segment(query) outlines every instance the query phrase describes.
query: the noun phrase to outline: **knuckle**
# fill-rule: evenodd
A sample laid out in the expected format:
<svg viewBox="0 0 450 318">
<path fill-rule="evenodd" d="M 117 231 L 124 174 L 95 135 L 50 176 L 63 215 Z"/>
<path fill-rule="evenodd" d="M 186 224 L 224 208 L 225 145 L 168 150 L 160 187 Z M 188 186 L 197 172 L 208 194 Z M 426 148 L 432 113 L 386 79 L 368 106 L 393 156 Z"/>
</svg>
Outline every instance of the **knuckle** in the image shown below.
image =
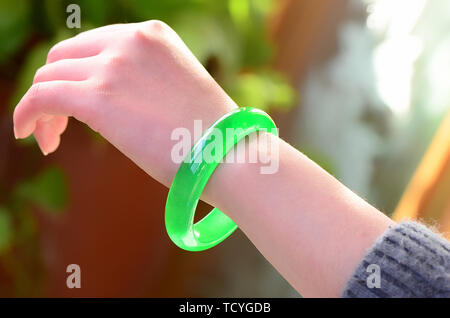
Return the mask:
<svg viewBox="0 0 450 318">
<path fill-rule="evenodd" d="M 115 82 L 112 78 L 108 77 L 102 77 L 93 80 L 93 87 L 95 92 L 96 100 L 97 104 L 104 104 L 110 100 L 110 98 L 114 93 L 116 87 L 116 83 Z"/>
<path fill-rule="evenodd" d="M 41 87 L 41 84 L 39 83 L 34 83 L 30 88 L 27 94 L 27 97 L 30 102 L 33 102 L 38 100 L 39 96 L 39 91 Z"/>
<path fill-rule="evenodd" d="M 121 74 L 127 73 L 128 61 L 125 55 L 114 53 L 107 55 L 103 56 L 100 62 L 101 63 L 100 67 L 97 72 L 92 78 L 92 84 L 97 95 L 101 100 L 101 102 L 104 102 L 104 99 L 111 95 L 115 91 L 120 87 L 120 80 Z"/>
<path fill-rule="evenodd" d="M 41 66 L 36 72 L 33 79 L 33 84 L 43 81 L 45 72 L 44 66 Z"/>
<path fill-rule="evenodd" d="M 61 45 L 60 43 L 55 44 L 49 51 L 47 55 L 47 63 L 51 63 L 51 62 L 56 60 L 58 57 L 59 52 Z"/>
<path fill-rule="evenodd" d="M 158 47 L 159 46 L 163 46 L 168 37 L 168 30 L 170 29 L 168 25 L 161 21 L 157 20 L 150 20 L 145 22 L 144 22 L 137 27 L 132 33 L 132 38 L 138 43 L 150 44 L 150 45 Z"/>
<path fill-rule="evenodd" d="M 56 49 L 54 49 L 52 48 L 47 55 L 47 63 L 51 63 L 52 61 L 56 60 L 57 52 L 56 54 Z"/>
<path fill-rule="evenodd" d="M 29 89 L 26 94 L 24 98 L 26 102 L 23 104 L 25 104 L 27 108 L 32 109 L 38 107 L 39 107 L 40 102 L 41 98 L 41 94 L 42 90 L 41 83 L 34 83 Z"/>
<path fill-rule="evenodd" d="M 157 33 L 162 32 L 163 32 L 169 28 L 169 26 L 165 23 L 159 20 L 151 20 L 143 22 L 143 29 L 149 32 Z"/>
<path fill-rule="evenodd" d="M 112 68 L 113 69 L 121 68 L 126 65 L 127 61 L 125 60 L 127 60 L 126 56 L 125 56 L 121 54 L 111 54 L 109 55 L 104 57 L 103 60 L 103 65 L 108 75 Z"/>
</svg>

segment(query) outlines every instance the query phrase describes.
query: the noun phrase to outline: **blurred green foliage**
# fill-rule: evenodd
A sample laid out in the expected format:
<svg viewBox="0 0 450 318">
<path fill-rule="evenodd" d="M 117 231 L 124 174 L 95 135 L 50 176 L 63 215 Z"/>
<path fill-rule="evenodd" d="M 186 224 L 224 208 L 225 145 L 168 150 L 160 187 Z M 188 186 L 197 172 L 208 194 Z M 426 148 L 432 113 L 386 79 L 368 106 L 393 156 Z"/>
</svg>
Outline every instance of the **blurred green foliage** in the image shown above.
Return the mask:
<svg viewBox="0 0 450 318">
<path fill-rule="evenodd" d="M 40 211 L 55 214 L 62 212 L 66 209 L 68 201 L 67 182 L 64 171 L 52 165 L 43 169 L 36 175 L 30 178 L 23 177 L 21 181 L 5 195 L 1 194 L 4 201 L 0 202 L 0 266 L 12 280 L 11 291 L 6 293 L 0 285 L 0 296 L 39 296 L 43 275 L 39 271 L 43 271 L 41 261 L 40 247 L 37 238 L 37 229 L 35 217 L 31 211 L 31 207 L 37 207 Z"/>
<path fill-rule="evenodd" d="M 102 0 L 85 0 L 73 1 L 51 0 L 38 1 L 26 0 L 0 0 L 0 63 L 5 63 L 14 53 L 27 48 L 26 58 L 17 80 L 17 89 L 10 105 L 15 105 L 28 88 L 38 67 L 45 63 L 46 54 L 51 46 L 62 39 L 70 37 L 81 31 L 113 23 L 136 22 L 151 19 L 160 19 L 169 24 L 181 37 L 196 56 L 239 105 L 252 106 L 264 109 L 275 108 L 288 108 L 292 103 L 294 93 L 282 76 L 269 68 L 268 63 L 273 53 L 272 47 L 266 36 L 265 19 L 274 8 L 274 0 L 235 0 L 221 1 L 199 0 L 118 0 L 114 1 Z M 68 29 L 66 25 L 66 6 L 71 3 L 79 4 L 81 9 L 81 29 Z M 37 39 L 37 44 L 27 47 L 31 39 Z"/>
<path fill-rule="evenodd" d="M 15 192 L 15 196 L 22 202 L 29 202 L 40 207 L 45 211 L 56 213 L 62 212 L 66 205 L 68 196 L 66 184 L 65 176 L 62 170 L 55 167 L 49 167 L 41 172 L 36 176 L 29 180 L 25 181 L 19 185 Z"/>
<path fill-rule="evenodd" d="M 268 66 L 274 50 L 266 35 L 265 22 L 267 17 L 274 9 L 274 0 L 89 0 L 0 0 L 0 68 L 11 69 L 12 64 L 15 91 L 9 101 L 11 112 L 30 86 L 37 69 L 45 63 L 48 50 L 56 43 L 84 31 L 107 24 L 137 22 L 153 19 L 162 20 L 172 27 L 216 80 L 239 105 L 256 107 L 267 110 L 274 109 L 285 110 L 293 104 L 294 92 L 283 77 Z M 22 265 L 29 256 L 18 256 L 10 250 L 29 250 L 34 243 L 36 229 L 30 208 L 37 205 L 41 210 L 54 214 L 64 211 L 67 205 L 68 189 L 64 170 L 49 166 L 35 175 L 24 173 L 16 187 L 0 197 L 0 264 L 14 277 L 16 294 L 29 295 L 32 281 L 30 271 Z M 65 23 L 70 13 L 66 13 L 67 6 L 73 3 L 81 7 L 81 29 L 69 29 Z M 30 137 L 19 144 L 37 152 L 34 139 Z"/>
<path fill-rule="evenodd" d="M 51 166 L 42 170 L 35 176 L 18 183 L 16 187 L 10 191 L 6 201 L 1 203 L 0 208 L 0 257 L 7 251 L 14 240 L 20 240 L 34 232 L 34 226 L 29 227 L 34 221 L 28 213 L 30 207 L 35 206 L 39 208 L 43 211 L 56 214 L 62 212 L 67 207 L 68 197 L 67 183 L 64 172 L 59 168 Z"/>
<path fill-rule="evenodd" d="M 13 1 L 1 0 L 0 3 L 0 63 L 3 63 L 9 59 L 23 44 L 27 40 L 27 36 L 29 32 L 30 26 L 28 18 L 30 6 L 26 1 Z"/>
<path fill-rule="evenodd" d="M 294 92 L 283 77 L 268 66 L 274 49 L 266 36 L 265 23 L 267 17 L 274 9 L 274 0 L 230 0 L 222 1 L 200 0 L 76 0 L 0 0 L 0 65 L 5 65 L 20 57 L 20 65 L 15 76 L 15 90 L 9 102 L 11 111 L 30 86 L 37 69 L 44 64 L 49 50 L 55 43 L 75 35 L 80 32 L 107 24 L 137 22 L 152 19 L 158 19 L 166 22 L 177 32 L 196 56 L 222 86 L 239 105 L 252 106 L 267 110 L 275 108 L 283 110 L 289 108 L 293 104 Z M 19 196 L 21 200 L 43 206 L 45 210 L 55 212 L 62 209 L 67 196 L 67 189 L 63 179 L 64 171 L 50 170 L 29 180 L 25 179 L 12 195 Z M 69 15 L 66 11 L 67 6 L 72 3 L 78 4 L 81 9 L 81 29 L 69 29 L 66 24 L 66 20 Z M 3 211 L 0 215 L 0 227 L 7 228 L 11 222 Z M 27 145 L 35 145 L 34 137 L 18 142 Z M 4 236 L 0 241 L 5 246 L 9 236 L 8 231 L 4 231 Z"/>
<path fill-rule="evenodd" d="M 0 255 L 9 248 L 12 236 L 12 224 L 11 215 L 7 209 L 3 207 L 0 207 Z"/>
</svg>

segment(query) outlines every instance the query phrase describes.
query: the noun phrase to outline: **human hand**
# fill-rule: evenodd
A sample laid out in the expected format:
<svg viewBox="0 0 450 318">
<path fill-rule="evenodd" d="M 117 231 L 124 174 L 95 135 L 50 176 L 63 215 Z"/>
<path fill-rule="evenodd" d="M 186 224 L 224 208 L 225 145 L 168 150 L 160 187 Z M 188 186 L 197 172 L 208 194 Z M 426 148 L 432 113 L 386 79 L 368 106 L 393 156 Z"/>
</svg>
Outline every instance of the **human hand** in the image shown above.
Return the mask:
<svg viewBox="0 0 450 318">
<path fill-rule="evenodd" d="M 14 131 L 16 138 L 26 138 L 33 133 L 44 155 L 56 151 L 60 142 L 60 137 L 67 125 L 67 116 L 71 116 L 85 123 L 104 137 L 150 175 L 165 185 L 169 185 L 177 169 L 177 164 L 171 160 L 171 133 L 175 128 L 184 127 L 193 132 L 194 119 L 202 119 L 204 130 L 217 119 L 237 106 L 207 72 L 172 29 L 160 21 L 153 20 L 140 23 L 111 25 L 88 31 L 56 44 L 49 52 L 46 64 L 37 71 L 32 85 L 14 110 Z"/>
<path fill-rule="evenodd" d="M 170 185 L 178 166 L 171 158 L 171 134 L 175 128 L 185 127 L 193 132 L 194 120 L 201 118 L 204 130 L 217 119 L 237 106 L 218 85 L 196 59 L 172 29 L 157 20 L 134 24 L 113 25 L 91 30 L 57 44 L 49 53 L 47 64 L 37 71 L 33 85 L 19 103 L 14 112 L 14 130 L 17 138 L 24 138 L 33 133 L 44 154 L 55 151 L 67 123 L 67 116 L 73 116 L 97 131 L 150 175 L 165 185 Z M 279 171 L 273 174 L 260 174 L 259 165 L 243 164 L 220 164 L 205 189 L 207 201 L 231 217 L 264 255 L 296 289 L 305 296 L 339 296 L 354 270 L 374 241 L 394 222 L 363 200 L 290 145 L 279 138 L 268 134 L 279 146 Z M 256 147 L 256 143 L 249 142 L 247 147 Z"/>
</svg>

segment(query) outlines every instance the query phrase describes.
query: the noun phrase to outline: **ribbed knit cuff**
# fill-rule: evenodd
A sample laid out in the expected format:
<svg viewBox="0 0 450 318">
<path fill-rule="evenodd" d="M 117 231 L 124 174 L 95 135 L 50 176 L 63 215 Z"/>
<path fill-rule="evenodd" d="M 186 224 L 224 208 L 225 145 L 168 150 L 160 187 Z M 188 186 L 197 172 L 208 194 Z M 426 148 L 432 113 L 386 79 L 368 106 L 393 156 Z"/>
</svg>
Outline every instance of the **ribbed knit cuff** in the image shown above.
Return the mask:
<svg viewBox="0 0 450 318">
<path fill-rule="evenodd" d="M 342 297 L 450 297 L 450 242 L 421 224 L 411 221 L 407 221 L 391 227 L 380 237 L 370 249 L 347 284 Z"/>
</svg>

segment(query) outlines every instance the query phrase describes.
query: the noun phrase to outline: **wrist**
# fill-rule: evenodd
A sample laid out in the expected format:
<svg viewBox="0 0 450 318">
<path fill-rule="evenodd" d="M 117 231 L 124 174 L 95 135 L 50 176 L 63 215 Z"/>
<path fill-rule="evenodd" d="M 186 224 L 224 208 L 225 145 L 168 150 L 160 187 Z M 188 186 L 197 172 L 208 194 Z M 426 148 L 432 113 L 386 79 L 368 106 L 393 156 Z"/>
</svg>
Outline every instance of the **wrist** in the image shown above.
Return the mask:
<svg viewBox="0 0 450 318">
<path fill-rule="evenodd" d="M 253 163 L 260 161 L 268 163 L 272 161 L 270 157 L 260 157 L 258 152 L 260 149 L 259 140 L 263 140 L 265 147 L 270 144 L 268 135 L 251 134 L 254 132 L 265 131 L 278 135 L 275 123 L 265 112 L 251 107 L 242 107 L 227 113 L 216 121 L 207 129 L 191 148 L 188 156 L 182 156 L 182 163 L 177 172 L 169 191 L 166 206 L 165 218 L 167 231 L 173 242 L 181 248 L 192 251 L 204 250 L 218 244 L 231 234 L 238 227 L 228 216 L 216 208 L 199 222 L 193 224 L 196 207 L 199 200 L 209 179 L 216 169 L 219 163 L 224 162 Z M 246 148 L 246 144 L 238 141 L 245 140 L 247 136 L 249 141 L 255 140 L 256 149 L 252 149 L 255 143 L 249 142 L 252 147 Z M 268 171 L 267 167 L 261 167 L 261 173 L 272 173 L 276 171 Z M 278 154 L 276 147 L 269 147 L 270 151 L 275 148 L 274 154 Z M 245 157 L 248 148 L 248 159 Z"/>
<path fill-rule="evenodd" d="M 215 94 L 213 97 L 203 96 L 196 105 L 186 106 L 190 109 L 184 114 L 179 114 L 180 118 L 176 119 L 174 124 L 172 124 L 170 130 L 164 129 L 168 131 L 166 135 L 168 147 L 164 154 L 168 157 L 168 164 L 167 169 L 164 175 L 164 180 L 163 184 L 169 188 L 184 158 L 195 144 L 209 127 L 219 118 L 238 107 L 223 91 L 223 94 Z M 180 142 L 188 142 L 184 150 L 182 157 L 175 147 L 178 147 Z M 181 136 L 176 133 L 176 130 L 181 130 L 183 138 L 177 138 Z"/>
<path fill-rule="evenodd" d="M 257 133 L 253 133 L 246 138 L 240 141 L 225 157 L 222 163 L 219 164 L 205 187 L 202 197 L 204 201 L 219 209 L 233 219 L 239 225 L 242 212 L 247 209 L 246 205 L 251 204 L 251 200 L 246 200 L 246 194 L 258 191 L 257 182 L 266 183 L 272 176 L 278 172 L 279 158 L 279 150 L 281 139 L 273 134 L 268 132 L 261 131 Z"/>
</svg>

